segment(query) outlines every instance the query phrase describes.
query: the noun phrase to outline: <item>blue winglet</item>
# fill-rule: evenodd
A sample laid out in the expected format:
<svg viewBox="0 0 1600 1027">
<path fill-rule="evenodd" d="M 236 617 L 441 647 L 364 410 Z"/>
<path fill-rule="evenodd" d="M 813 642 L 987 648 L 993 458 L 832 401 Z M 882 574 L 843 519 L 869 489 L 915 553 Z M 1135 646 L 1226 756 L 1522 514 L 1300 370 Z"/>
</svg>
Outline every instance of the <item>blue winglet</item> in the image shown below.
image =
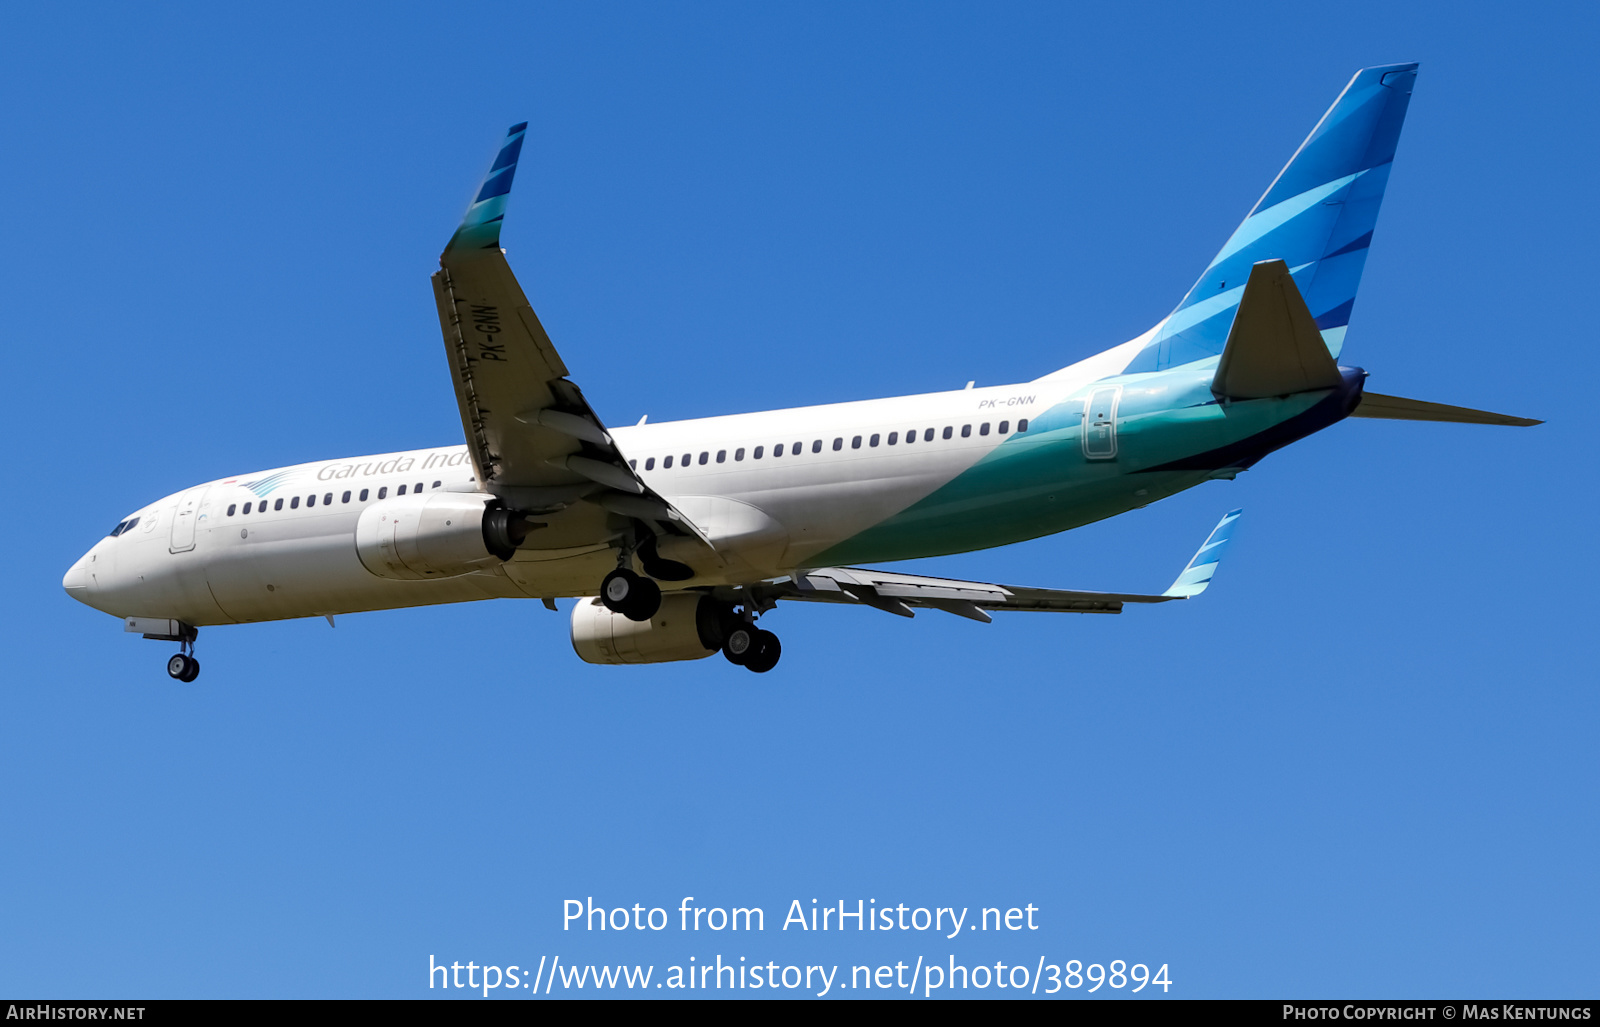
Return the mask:
<svg viewBox="0 0 1600 1027">
<path fill-rule="evenodd" d="M 456 250 L 498 249 L 502 224 L 507 200 L 518 164 L 527 126 L 526 121 L 509 128 L 505 141 L 479 187 L 459 227 L 446 248 L 446 253 Z"/>
<path fill-rule="evenodd" d="M 1224 516 L 1173 584 L 1163 595 L 1172 597 L 1191 598 L 1203 592 L 1211 582 L 1221 558 L 1232 538 L 1235 527 L 1243 510 L 1234 510 Z"/>
</svg>

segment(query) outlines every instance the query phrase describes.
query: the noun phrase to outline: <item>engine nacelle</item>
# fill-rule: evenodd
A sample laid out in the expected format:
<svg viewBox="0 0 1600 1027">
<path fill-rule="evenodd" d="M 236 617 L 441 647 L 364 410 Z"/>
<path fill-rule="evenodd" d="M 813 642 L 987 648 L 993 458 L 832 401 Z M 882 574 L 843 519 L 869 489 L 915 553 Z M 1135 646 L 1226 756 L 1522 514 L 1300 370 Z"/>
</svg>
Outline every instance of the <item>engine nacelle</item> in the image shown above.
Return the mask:
<svg viewBox="0 0 1600 1027">
<path fill-rule="evenodd" d="M 526 536 L 529 527 L 521 516 L 503 509 L 495 497 L 483 494 L 436 492 L 381 500 L 363 510 L 357 523 L 355 537 L 358 556 L 365 568 L 378 577 L 411 580 L 451 577 L 495 566 L 509 559 Z"/>
<path fill-rule="evenodd" d="M 598 598 L 582 598 L 572 610 L 571 641 L 577 656 L 592 664 L 637 664 L 701 659 L 712 654 L 720 645 L 720 621 L 715 602 L 694 592 L 664 595 L 659 611 L 649 621 L 635 622 L 606 608 Z"/>
</svg>

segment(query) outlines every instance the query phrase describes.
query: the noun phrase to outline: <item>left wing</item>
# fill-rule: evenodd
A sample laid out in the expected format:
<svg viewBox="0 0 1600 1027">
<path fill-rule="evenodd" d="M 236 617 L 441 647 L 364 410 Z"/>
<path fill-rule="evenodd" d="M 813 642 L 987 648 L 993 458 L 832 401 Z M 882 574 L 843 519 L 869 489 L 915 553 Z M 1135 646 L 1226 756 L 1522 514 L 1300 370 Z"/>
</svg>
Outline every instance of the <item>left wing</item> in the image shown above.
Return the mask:
<svg viewBox="0 0 1600 1027">
<path fill-rule="evenodd" d="M 770 598 L 808 601 L 858 603 L 902 616 L 914 617 L 914 608 L 930 608 L 989 623 L 989 611 L 1002 610 L 1120 614 L 1125 603 L 1158 603 L 1200 595 L 1210 583 L 1242 512 L 1238 509 L 1225 515 L 1170 588 L 1160 595 L 1111 593 L 1023 587 L 904 574 L 857 568 L 821 568 L 797 572 L 790 580 L 771 586 Z"/>
<path fill-rule="evenodd" d="M 705 538 L 691 522 L 642 482 L 616 447 L 609 432 L 583 396 L 523 292 L 500 247 L 500 229 L 526 131 L 526 122 L 512 127 L 460 225 L 443 252 L 433 285 L 469 453 L 481 484 L 513 510 L 540 516 L 555 515 L 537 540 L 556 546 L 607 540 L 632 521 L 651 522 L 647 536 L 665 532 Z M 682 579 L 689 568 L 658 566 L 660 577 Z"/>
</svg>

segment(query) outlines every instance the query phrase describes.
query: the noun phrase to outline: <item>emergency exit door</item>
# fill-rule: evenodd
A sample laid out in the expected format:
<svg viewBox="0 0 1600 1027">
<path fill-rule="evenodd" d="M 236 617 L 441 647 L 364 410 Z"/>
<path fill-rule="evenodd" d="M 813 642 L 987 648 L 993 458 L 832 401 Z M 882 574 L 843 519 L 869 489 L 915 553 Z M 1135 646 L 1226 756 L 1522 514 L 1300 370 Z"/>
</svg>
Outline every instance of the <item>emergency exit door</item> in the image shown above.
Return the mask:
<svg viewBox="0 0 1600 1027">
<path fill-rule="evenodd" d="M 1085 403 L 1083 415 L 1082 445 L 1085 458 L 1092 460 L 1113 460 L 1117 454 L 1116 419 L 1122 386 L 1109 386 L 1094 389 Z"/>
</svg>

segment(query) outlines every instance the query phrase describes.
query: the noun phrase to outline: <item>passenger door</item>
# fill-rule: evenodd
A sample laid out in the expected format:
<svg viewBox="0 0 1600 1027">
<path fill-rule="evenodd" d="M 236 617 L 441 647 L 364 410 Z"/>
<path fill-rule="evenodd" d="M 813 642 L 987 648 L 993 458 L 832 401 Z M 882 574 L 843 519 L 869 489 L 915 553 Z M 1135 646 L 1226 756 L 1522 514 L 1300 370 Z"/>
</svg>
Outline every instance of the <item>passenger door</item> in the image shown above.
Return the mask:
<svg viewBox="0 0 1600 1027">
<path fill-rule="evenodd" d="M 1104 460 L 1115 459 L 1117 452 L 1116 425 L 1117 408 L 1120 400 L 1122 386 L 1108 386 L 1094 389 L 1085 403 L 1082 426 L 1082 445 L 1085 458 L 1092 460 Z"/>
<path fill-rule="evenodd" d="M 184 552 L 194 549 L 198 518 L 210 486 L 201 486 L 188 491 L 181 496 L 177 505 L 171 531 L 169 548 L 172 553 Z"/>
</svg>

